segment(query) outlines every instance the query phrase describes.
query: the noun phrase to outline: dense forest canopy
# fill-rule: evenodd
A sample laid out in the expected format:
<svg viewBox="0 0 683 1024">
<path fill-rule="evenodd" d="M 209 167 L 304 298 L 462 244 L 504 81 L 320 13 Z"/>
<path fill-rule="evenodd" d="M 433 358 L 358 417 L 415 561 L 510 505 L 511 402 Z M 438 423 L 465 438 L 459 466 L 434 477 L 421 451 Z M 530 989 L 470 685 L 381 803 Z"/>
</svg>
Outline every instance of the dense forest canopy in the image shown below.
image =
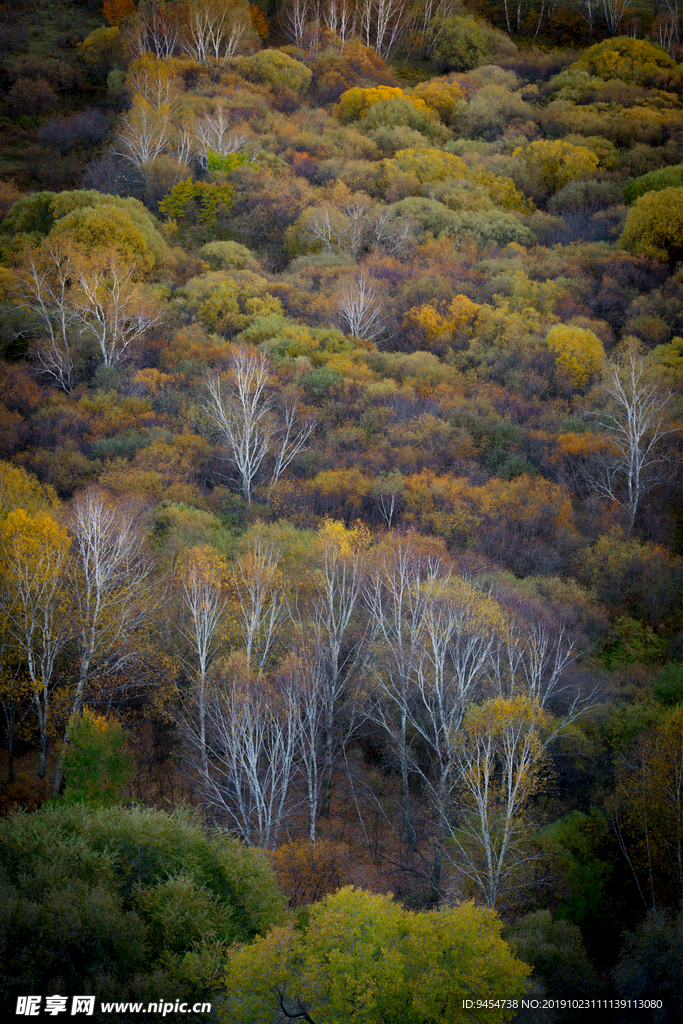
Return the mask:
<svg viewBox="0 0 683 1024">
<path fill-rule="evenodd" d="M 683 406 L 683 58 L 678 2 L 451 0 L 109 0 L 59 5 L 46 1 L 0 11 L 0 605 L 0 951 L 0 999 L 13 1013 L 18 993 L 92 988 L 99 998 L 210 1000 L 212 1020 L 432 1024 L 474 1019 L 462 1000 L 506 996 L 500 1005 L 477 1009 L 477 1020 L 573 1021 L 572 1007 L 522 1008 L 521 998 L 621 998 L 614 1021 L 674 1021 L 683 1002 L 679 967 L 683 950 L 683 518 L 680 453 Z"/>
</svg>

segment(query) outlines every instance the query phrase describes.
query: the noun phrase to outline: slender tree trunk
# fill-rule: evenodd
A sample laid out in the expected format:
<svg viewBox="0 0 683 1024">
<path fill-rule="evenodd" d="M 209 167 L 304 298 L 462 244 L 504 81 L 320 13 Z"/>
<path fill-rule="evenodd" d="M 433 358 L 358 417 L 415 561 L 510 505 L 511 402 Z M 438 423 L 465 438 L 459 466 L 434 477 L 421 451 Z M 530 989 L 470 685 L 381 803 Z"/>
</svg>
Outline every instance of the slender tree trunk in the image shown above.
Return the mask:
<svg viewBox="0 0 683 1024">
<path fill-rule="evenodd" d="M 324 759 L 319 818 L 330 818 L 333 784 L 334 752 L 334 738 L 333 734 L 334 724 L 333 710 L 328 701 L 325 708 L 324 741 Z"/>
</svg>

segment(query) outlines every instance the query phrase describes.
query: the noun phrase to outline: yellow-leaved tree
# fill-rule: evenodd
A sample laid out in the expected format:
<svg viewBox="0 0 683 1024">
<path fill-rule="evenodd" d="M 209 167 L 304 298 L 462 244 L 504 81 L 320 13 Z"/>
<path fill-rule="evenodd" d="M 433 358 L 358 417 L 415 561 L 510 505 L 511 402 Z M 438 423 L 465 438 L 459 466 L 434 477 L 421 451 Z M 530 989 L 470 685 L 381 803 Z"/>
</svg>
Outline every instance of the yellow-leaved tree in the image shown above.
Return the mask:
<svg viewBox="0 0 683 1024">
<path fill-rule="evenodd" d="M 305 927 L 278 926 L 253 943 L 233 947 L 228 961 L 225 999 L 220 1019 L 231 1024 L 265 1024 L 284 1019 L 333 1024 L 422 1024 L 458 1024 L 472 1019 L 464 1001 L 497 987 L 507 998 L 477 1012 L 477 1019 L 490 1024 L 509 1020 L 513 1012 L 508 1002 L 522 994 L 530 968 L 515 956 L 500 934 L 502 924 L 492 911 L 469 904 L 421 913 L 406 910 L 389 895 L 374 894 L 348 886 L 313 905 Z"/>
<path fill-rule="evenodd" d="M 416 86 L 411 95 L 412 100 L 420 99 L 431 109 L 438 113 L 443 123 L 449 123 L 457 102 L 465 99 L 465 94 L 458 82 L 451 82 L 444 78 L 437 78 L 423 82 Z"/>
<path fill-rule="evenodd" d="M 510 697 L 498 696 L 468 710 L 463 721 L 457 757 L 457 783 L 461 813 L 451 831 L 452 847 L 451 858 L 462 880 L 463 889 L 468 889 L 491 908 L 501 908 L 516 900 L 521 892 L 533 883 L 533 866 L 538 855 L 529 839 L 530 834 L 528 812 L 531 799 L 547 785 L 550 773 L 547 751 L 548 718 L 539 701 L 525 694 Z"/>
<path fill-rule="evenodd" d="M 551 326 L 546 339 L 550 350 L 555 354 L 557 368 L 578 388 L 585 386 L 601 370 L 605 356 L 604 349 L 600 339 L 591 330 L 568 324 Z"/>
<path fill-rule="evenodd" d="M 51 710 L 56 660 L 69 638 L 72 629 L 68 611 L 64 585 L 69 558 L 70 543 L 67 531 L 48 513 L 40 511 L 29 513 L 19 507 L 8 514 L 0 524 L 0 581 L 3 593 L 3 608 L 9 647 L 14 650 L 30 684 L 32 701 L 38 721 L 40 758 L 39 777 L 45 778 L 48 741 L 52 731 Z"/>
<path fill-rule="evenodd" d="M 444 311 L 439 311 L 435 300 L 412 308 L 404 315 L 404 328 L 415 334 L 425 348 L 431 349 L 436 341 L 446 334 L 463 334 L 467 337 L 471 336 L 480 306 L 464 295 L 455 295 Z"/>
<path fill-rule="evenodd" d="M 656 191 L 650 191 L 638 198 L 629 211 L 620 240 L 620 246 L 630 252 L 660 261 L 669 263 L 672 268 L 683 258 L 683 187 L 671 187 Z"/>
<path fill-rule="evenodd" d="M 347 123 L 361 119 L 371 106 L 384 100 L 399 98 L 406 98 L 406 94 L 398 87 L 379 85 L 371 88 L 363 88 L 355 87 L 345 91 L 340 98 L 339 102 L 333 110 L 333 114 L 343 123 Z M 426 110 L 426 103 L 418 98 L 407 97 L 418 106 Z"/>
<path fill-rule="evenodd" d="M 530 170 L 535 171 L 547 192 L 555 193 L 570 181 L 593 174 L 599 167 L 599 157 L 586 146 L 575 145 L 561 140 L 538 140 L 525 147 L 519 147 L 514 150 L 513 157 L 523 159 Z"/>
</svg>

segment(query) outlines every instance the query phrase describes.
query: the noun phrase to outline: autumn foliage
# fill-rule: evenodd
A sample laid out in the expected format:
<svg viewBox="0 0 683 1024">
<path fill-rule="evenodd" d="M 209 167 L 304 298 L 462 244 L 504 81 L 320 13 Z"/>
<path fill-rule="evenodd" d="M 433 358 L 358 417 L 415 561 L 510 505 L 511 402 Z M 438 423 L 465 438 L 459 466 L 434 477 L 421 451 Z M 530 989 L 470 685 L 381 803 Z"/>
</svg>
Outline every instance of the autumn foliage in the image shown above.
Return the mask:
<svg viewBox="0 0 683 1024">
<path fill-rule="evenodd" d="M 509 998 L 553 998 L 581 980 L 604 999 L 674 990 L 680 925 L 683 570 L 679 387 L 683 379 L 683 82 L 677 13 L 612 3 L 515 4 L 325 0 L 256 5 L 244 0 L 109 0 L 100 11 L 39 5 L 25 26 L 7 4 L 0 14 L 5 89 L 0 122 L 0 795 L 8 969 L 0 1017 L 26 991 L 92 990 L 210 1000 L 227 1021 L 322 1020 L 389 1024 L 513 1019 Z M 462 1001 L 496 994 L 501 1004 L 474 1009 Z M 552 1007 L 559 1024 L 575 1011 Z"/>
</svg>

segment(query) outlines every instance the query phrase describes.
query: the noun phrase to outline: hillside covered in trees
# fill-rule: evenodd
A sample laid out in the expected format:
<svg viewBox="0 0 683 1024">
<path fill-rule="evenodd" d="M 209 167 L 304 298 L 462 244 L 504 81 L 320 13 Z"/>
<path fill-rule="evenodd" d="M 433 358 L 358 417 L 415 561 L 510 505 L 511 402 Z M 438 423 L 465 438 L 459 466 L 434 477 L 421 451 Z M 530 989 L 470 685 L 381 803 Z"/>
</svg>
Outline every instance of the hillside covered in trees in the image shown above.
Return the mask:
<svg viewBox="0 0 683 1024">
<path fill-rule="evenodd" d="M 454 1024 L 458 1021 L 570 1022 L 580 1013 L 571 1000 L 612 1000 L 596 1012 L 613 1022 L 674 1022 L 683 1006 L 683 506 L 681 480 L 683 349 L 683 69 L 678 4 L 481 0 L 263 0 L 109 0 L 68 5 L 44 2 L 0 10 L 0 302 L 0 1003 L 12 1014 L 20 994 L 90 991 L 100 999 L 210 1001 L 213 1010 L 176 1019 L 329 1024 Z"/>
</svg>

